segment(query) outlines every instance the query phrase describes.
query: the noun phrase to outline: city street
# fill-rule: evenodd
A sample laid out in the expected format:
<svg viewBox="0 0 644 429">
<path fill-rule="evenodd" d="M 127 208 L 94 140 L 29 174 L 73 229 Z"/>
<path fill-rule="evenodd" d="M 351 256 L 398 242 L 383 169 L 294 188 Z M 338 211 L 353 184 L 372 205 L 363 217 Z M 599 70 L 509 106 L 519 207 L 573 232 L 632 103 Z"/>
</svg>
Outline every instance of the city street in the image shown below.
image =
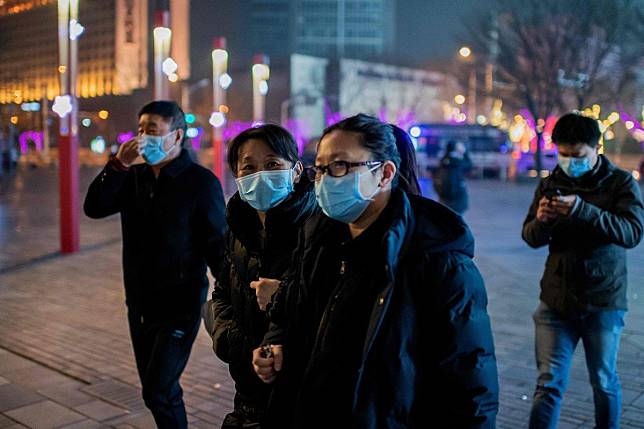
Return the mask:
<svg viewBox="0 0 644 429">
<path fill-rule="evenodd" d="M 81 252 L 65 257 L 58 253 L 58 203 L 57 170 L 52 166 L 38 169 L 21 168 L 13 178 L 2 177 L 0 184 L 0 428 L 154 428 L 153 420 L 140 399 L 139 384 L 129 339 L 121 278 L 121 241 L 118 215 L 98 222 L 81 216 Z M 486 281 L 495 338 L 501 386 L 501 406 L 497 427 L 512 429 L 526 427 L 536 375 L 533 353 L 533 328 L 531 316 L 538 302 L 538 285 L 547 249 L 532 250 L 520 238 L 521 226 L 536 182 L 514 184 L 495 181 L 471 181 L 469 185 L 471 208 L 466 217 L 477 239 L 476 260 Z M 630 285 L 629 294 L 630 306 L 619 357 L 619 368 L 623 390 L 623 428 L 644 428 L 644 245 L 629 252 Z M 195 344 L 190 361 L 182 379 L 191 428 L 219 427 L 224 415 L 231 410 L 234 387 L 223 364 L 215 358 L 203 329 Z M 576 354 L 569 387 L 563 406 L 560 429 L 593 427 L 593 404 L 580 345 Z M 81 202 L 89 182 L 98 170 L 85 167 L 81 170 Z"/>
</svg>

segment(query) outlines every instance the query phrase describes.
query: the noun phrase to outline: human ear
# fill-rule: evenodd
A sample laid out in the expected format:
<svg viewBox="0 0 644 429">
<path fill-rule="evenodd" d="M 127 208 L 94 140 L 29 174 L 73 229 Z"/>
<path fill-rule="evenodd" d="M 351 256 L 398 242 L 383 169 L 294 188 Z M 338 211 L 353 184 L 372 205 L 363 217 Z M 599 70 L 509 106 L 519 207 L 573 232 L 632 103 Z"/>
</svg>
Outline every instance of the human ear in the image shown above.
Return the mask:
<svg viewBox="0 0 644 429">
<path fill-rule="evenodd" d="M 303 165 L 301 161 L 297 161 L 294 166 L 293 168 L 294 172 L 294 183 L 299 183 L 302 174 L 304 169 Z"/>
<path fill-rule="evenodd" d="M 396 165 L 391 161 L 387 161 L 383 164 L 382 169 L 383 173 L 378 186 L 383 188 L 392 183 L 395 177 L 397 170 Z"/>
</svg>

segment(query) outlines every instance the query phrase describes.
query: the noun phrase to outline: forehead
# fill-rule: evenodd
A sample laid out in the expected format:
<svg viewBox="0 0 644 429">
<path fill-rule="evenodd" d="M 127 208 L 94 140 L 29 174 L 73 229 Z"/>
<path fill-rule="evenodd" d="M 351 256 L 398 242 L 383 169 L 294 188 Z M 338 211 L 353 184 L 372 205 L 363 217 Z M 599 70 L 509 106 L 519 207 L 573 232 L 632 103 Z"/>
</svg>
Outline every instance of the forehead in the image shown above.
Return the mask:
<svg viewBox="0 0 644 429">
<path fill-rule="evenodd" d="M 562 143 L 557 144 L 557 149 L 559 153 L 571 153 L 573 154 L 578 153 L 582 153 L 594 150 L 594 148 L 586 143 L 576 143 L 572 144 Z"/>
<path fill-rule="evenodd" d="M 362 145 L 362 137 L 360 133 L 340 130 L 335 130 L 323 137 L 318 146 L 316 159 L 337 158 L 357 158 L 367 156 L 371 153 Z"/>
<path fill-rule="evenodd" d="M 170 127 L 171 123 L 171 119 L 163 117 L 157 114 L 152 114 L 144 113 L 139 118 L 139 125 L 144 126 L 150 126 L 163 127 L 165 126 Z"/>
<path fill-rule="evenodd" d="M 240 145 L 238 151 L 239 161 L 245 160 L 262 159 L 269 157 L 276 157 L 281 158 L 278 154 L 273 151 L 267 143 L 260 139 L 249 139 Z"/>
</svg>

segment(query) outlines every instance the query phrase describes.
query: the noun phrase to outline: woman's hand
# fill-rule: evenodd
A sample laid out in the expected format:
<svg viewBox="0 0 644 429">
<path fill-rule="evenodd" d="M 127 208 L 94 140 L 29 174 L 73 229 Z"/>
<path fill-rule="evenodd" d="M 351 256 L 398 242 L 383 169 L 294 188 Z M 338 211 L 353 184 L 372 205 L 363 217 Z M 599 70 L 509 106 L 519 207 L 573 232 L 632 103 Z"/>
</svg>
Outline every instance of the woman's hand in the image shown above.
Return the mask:
<svg viewBox="0 0 644 429">
<path fill-rule="evenodd" d="M 283 358 L 282 345 L 267 345 L 269 346 L 259 347 L 253 351 L 253 367 L 257 375 L 264 383 L 269 384 L 273 382 L 282 368 Z M 267 349 L 271 351 L 267 354 Z"/>
<path fill-rule="evenodd" d="M 279 280 L 262 278 L 260 276 L 259 280 L 250 283 L 250 287 L 255 290 L 256 294 L 257 300 L 260 310 L 266 311 L 266 306 L 272 301 L 272 297 L 278 289 L 281 283 Z"/>
</svg>

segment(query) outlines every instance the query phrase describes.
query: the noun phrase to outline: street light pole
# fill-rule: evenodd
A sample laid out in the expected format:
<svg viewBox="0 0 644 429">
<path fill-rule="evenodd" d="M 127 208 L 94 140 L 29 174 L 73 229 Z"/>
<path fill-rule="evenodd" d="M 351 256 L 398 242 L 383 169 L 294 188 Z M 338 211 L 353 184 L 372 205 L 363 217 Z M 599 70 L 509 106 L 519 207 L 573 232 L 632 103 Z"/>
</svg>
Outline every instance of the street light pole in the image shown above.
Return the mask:
<svg viewBox="0 0 644 429">
<path fill-rule="evenodd" d="M 169 87 L 167 78 L 163 72 L 163 62 L 169 57 L 172 33 L 169 22 L 170 18 L 169 11 L 165 10 L 160 10 L 155 13 L 155 27 L 153 31 L 154 45 L 154 58 L 155 84 L 154 100 L 164 100 L 168 99 L 168 91 Z"/>
<path fill-rule="evenodd" d="M 477 98 L 476 94 L 477 90 L 477 80 L 476 71 L 473 65 L 470 70 L 468 81 L 468 124 L 476 124 L 477 106 Z"/>
<path fill-rule="evenodd" d="M 227 75 L 228 59 L 228 53 L 226 50 L 226 39 L 222 37 L 218 37 L 213 40 L 212 60 L 213 70 L 213 110 L 210 122 L 213 127 L 213 172 L 220 180 L 223 187 L 225 185 L 223 137 L 223 128 L 226 122 L 226 115 L 228 112 L 228 107 L 226 104 L 226 90 L 230 84 L 231 78 Z"/>
<path fill-rule="evenodd" d="M 79 171 L 78 148 L 78 105 L 76 97 L 76 85 L 78 62 L 78 38 L 84 29 L 78 21 L 79 0 L 58 0 L 59 59 L 60 89 L 61 94 L 58 98 L 53 109 L 60 117 L 58 146 L 59 166 L 60 220 L 60 241 L 62 253 L 70 253 L 77 252 L 80 246 L 79 233 L 79 190 L 78 179 Z"/>
<path fill-rule="evenodd" d="M 253 86 L 253 122 L 257 123 L 265 121 L 265 101 L 268 90 L 268 80 L 270 76 L 269 60 L 268 56 L 261 54 L 254 55 L 252 70 Z"/>
<path fill-rule="evenodd" d="M 477 84 L 476 68 L 475 68 L 474 64 L 470 64 L 470 68 L 468 76 L 468 94 L 467 98 L 468 104 L 468 123 L 472 124 L 476 123 L 477 97 L 476 98 Z M 459 55 L 465 62 L 472 62 L 472 49 L 466 46 L 464 46 L 459 49 Z"/>
</svg>

